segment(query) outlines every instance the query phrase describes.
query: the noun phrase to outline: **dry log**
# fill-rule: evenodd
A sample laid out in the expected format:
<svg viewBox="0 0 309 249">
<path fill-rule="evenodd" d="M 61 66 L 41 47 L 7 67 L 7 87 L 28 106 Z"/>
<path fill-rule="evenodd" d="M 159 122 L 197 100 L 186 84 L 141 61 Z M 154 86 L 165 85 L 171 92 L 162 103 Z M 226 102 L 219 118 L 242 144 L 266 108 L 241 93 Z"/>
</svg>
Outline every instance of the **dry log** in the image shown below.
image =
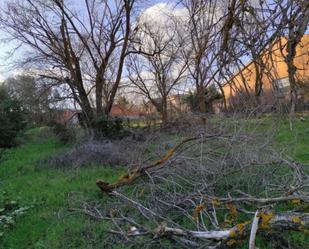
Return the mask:
<svg viewBox="0 0 309 249">
<path fill-rule="evenodd" d="M 160 160 L 155 161 L 148 165 L 143 167 L 138 167 L 132 170 L 118 178 L 115 183 L 108 183 L 101 180 L 97 180 L 96 183 L 99 188 L 104 192 L 107 193 L 112 191 L 122 186 L 128 185 L 132 183 L 134 181 L 141 176 L 145 175 L 147 171 L 155 168 L 159 167 L 172 158 L 177 151 L 184 145 L 187 143 L 198 139 L 198 137 L 192 137 L 183 140 L 175 146 L 168 151 Z"/>
</svg>

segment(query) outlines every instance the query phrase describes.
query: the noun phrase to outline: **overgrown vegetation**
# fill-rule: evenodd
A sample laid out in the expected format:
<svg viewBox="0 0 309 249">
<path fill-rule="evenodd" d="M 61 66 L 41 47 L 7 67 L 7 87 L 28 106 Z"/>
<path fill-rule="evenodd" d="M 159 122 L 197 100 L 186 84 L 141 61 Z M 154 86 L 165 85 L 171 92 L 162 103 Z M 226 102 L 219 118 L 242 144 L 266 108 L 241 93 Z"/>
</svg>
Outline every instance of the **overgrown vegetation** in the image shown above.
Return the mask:
<svg viewBox="0 0 309 249">
<path fill-rule="evenodd" d="M 0 85 L 0 148 L 8 148 L 16 145 L 16 138 L 19 133 L 24 129 L 26 125 L 25 118 L 25 114 L 21 103 L 11 96 L 10 96 L 8 91 L 6 87 Z"/>
<path fill-rule="evenodd" d="M 248 245 L 248 238 L 250 234 L 252 220 L 256 210 L 259 221 L 257 246 L 266 245 L 272 248 L 303 248 L 309 242 L 304 238 L 309 225 L 307 218 L 308 194 L 308 177 L 307 164 L 297 162 L 288 155 L 289 153 L 276 145 L 277 134 L 282 132 L 284 127 L 288 131 L 288 125 L 279 118 L 261 116 L 247 118 L 238 116 L 237 119 L 233 118 L 210 120 L 204 128 L 197 123 L 192 123 L 195 132 L 186 131 L 186 135 L 195 136 L 179 148 L 180 143 L 176 142 L 183 133 L 178 132 L 177 136 L 171 139 L 178 145 L 161 156 L 161 160 L 155 160 L 152 164 L 146 163 L 136 165 L 114 182 L 102 181 L 96 181 L 102 191 L 116 198 L 114 220 L 116 235 L 110 239 L 123 238 L 123 243 L 150 248 L 169 248 L 169 242 L 176 243 L 178 248 L 198 248 L 202 246 L 213 246 L 214 248 L 239 247 Z M 300 238 L 297 242 L 291 240 L 290 236 L 286 237 L 284 230 L 293 230 L 299 233 L 289 233 Z M 92 214 L 99 220 L 101 215 L 106 216 L 107 206 L 103 205 L 99 214 Z M 301 132 L 307 133 L 308 129 L 299 122 Z M 153 244 L 149 246 L 149 239 Z M 285 246 L 291 243 L 291 247 Z"/>
<path fill-rule="evenodd" d="M 13 200 L 7 199 L 6 194 L 7 193 L 3 192 L 0 195 L 0 238 L 5 235 L 6 230 L 11 229 L 13 229 L 12 228 L 16 222 L 16 221 L 21 215 L 25 214 L 30 207 L 29 206 L 21 207 L 19 206 L 18 202 Z"/>
<path fill-rule="evenodd" d="M 223 0 L 191 0 L 167 1 L 155 4 L 151 1 L 125 0 L 47 0 L 11 0 L 1 4 L 0 30 L 4 40 L 9 42 L 10 56 L 23 49 L 22 56 L 12 63 L 20 72 L 0 83 L 0 248 L 8 249 L 107 248 L 209 248 L 213 249 L 234 248 L 267 248 L 281 249 L 309 248 L 309 217 L 309 118 L 308 113 L 297 114 L 308 107 L 308 64 L 304 63 L 307 59 L 309 8 L 308 0 L 269 0 L 265 1 Z M 290 112 L 289 119 L 282 115 Z"/>
<path fill-rule="evenodd" d="M 127 248 L 131 245 L 135 247 L 162 248 L 172 248 L 172 244 L 168 238 L 161 240 L 150 238 L 146 240 L 132 238 L 128 241 L 120 235 L 110 233 L 111 229 L 115 231 L 114 222 L 118 222 L 119 214 L 131 219 L 146 227 L 150 226 L 155 229 L 156 224 L 150 224 L 158 218 L 153 217 L 150 222 L 140 216 L 141 209 L 118 197 L 112 198 L 105 194 L 100 193 L 94 181 L 99 178 L 111 183 L 126 172 L 125 162 L 117 167 L 111 167 L 104 165 L 104 157 L 98 161 L 84 160 L 84 167 L 62 167 L 60 162 L 57 169 L 57 160 L 52 159 L 55 167 L 50 167 L 50 158 L 65 157 L 64 150 L 73 153 L 74 149 L 62 144 L 53 134 L 49 128 L 40 128 L 27 131 L 24 145 L 7 151 L 0 164 L 1 208 L 13 201 L 14 208 L 4 212 L 6 216 L 13 217 L 14 223 L 1 230 L 3 234 L 0 240 L 0 247 L 5 249 L 38 248 Z M 204 179 L 202 172 L 208 172 L 198 168 L 193 169 L 196 161 L 210 159 L 214 156 L 220 158 L 224 151 L 212 147 L 210 139 L 206 137 L 202 146 L 209 152 L 200 158 L 201 143 L 197 143 L 188 152 L 187 148 L 178 156 L 170 161 L 166 169 L 161 169 L 158 176 L 154 175 L 151 182 L 147 176 L 142 178 L 133 184 L 120 189 L 120 193 L 144 204 L 151 209 L 155 203 L 150 198 L 160 199 L 169 202 L 173 200 L 171 194 L 179 191 L 180 196 L 185 193 L 186 186 L 185 182 L 192 179 L 197 179 L 196 185 L 202 187 L 198 182 Z M 271 128 L 273 123 L 272 118 L 266 117 L 261 119 L 242 120 L 248 124 L 246 128 L 259 135 L 270 129 L 275 139 L 274 142 L 281 151 L 295 160 L 300 160 L 306 165 L 308 161 L 308 141 L 305 137 L 308 133 L 308 120 L 303 121 L 297 120 L 293 131 L 289 131 L 289 122 L 277 120 L 275 130 Z M 166 131 L 155 134 L 147 134 L 148 139 L 139 145 L 142 154 L 135 154 L 135 163 L 145 165 L 144 159 L 156 160 L 165 154 L 171 146 L 179 141 L 180 132 L 172 133 Z M 306 248 L 308 241 L 306 235 L 301 232 L 282 233 L 278 234 L 258 234 L 256 245 L 261 248 L 274 248 L 282 237 L 295 248 Z M 161 204 L 156 205 L 156 212 L 164 214 L 180 225 L 193 229 L 197 224 L 191 224 L 189 217 L 195 217 L 196 221 L 202 222 L 200 212 L 205 212 L 202 201 L 194 204 L 190 204 L 184 216 L 180 210 L 160 211 Z M 240 210 L 235 217 L 233 205 L 227 207 L 222 200 L 217 209 L 217 215 L 220 222 L 226 221 L 226 228 L 237 222 L 246 221 L 250 216 L 243 215 Z M 258 185 L 247 186 L 241 179 L 249 179 L 245 174 L 235 176 L 230 178 L 231 182 L 216 182 L 217 190 L 213 193 L 222 196 L 228 191 L 234 196 L 230 187 L 242 183 L 242 189 L 253 188 Z M 278 204 L 272 211 L 277 212 L 294 209 L 296 211 L 307 210 L 306 204 L 297 201 Z M 78 147 L 73 157 L 68 157 L 66 164 L 78 155 L 89 154 L 88 145 Z M 96 143 L 99 153 L 111 145 Z M 265 171 L 265 176 L 276 179 L 277 173 Z M 21 215 L 14 215 L 15 210 L 30 207 Z M 126 233 L 135 225 L 123 225 L 119 223 Z M 173 186 L 171 179 L 182 181 L 182 186 Z M 229 119 L 230 124 L 235 122 L 235 126 L 239 125 L 240 120 Z M 114 153 L 119 148 L 112 145 L 110 152 Z M 207 169 L 211 169 L 211 163 L 201 164 Z M 191 162 L 193 167 L 189 170 L 185 162 Z M 241 157 L 242 160 L 254 161 L 256 158 L 247 158 Z M 213 119 L 213 125 L 220 123 L 219 119 Z M 247 247 L 247 242 L 243 241 L 239 246 Z M 244 130 L 237 135 L 241 138 L 243 133 L 249 135 Z M 243 155 L 243 150 L 236 150 L 238 155 Z M 247 151 L 254 151 L 253 147 L 247 147 Z M 235 141 L 235 145 L 243 143 L 239 141 Z M 181 180 L 184 172 L 186 179 Z M 248 170 L 248 174 L 255 173 Z M 268 238 L 273 238 L 271 243 Z M 115 220 L 111 219 L 111 213 Z M 254 127 L 259 131 L 254 131 Z"/>
<path fill-rule="evenodd" d="M 79 214 L 78 210 L 86 203 L 98 203 L 107 199 L 99 195 L 96 187 L 94 181 L 98 176 L 113 180 L 121 169 L 110 168 L 103 165 L 98 165 L 81 169 L 61 169 L 41 168 L 36 166 L 36 162 L 46 157 L 62 151 L 69 148 L 61 144 L 48 128 L 38 128 L 27 131 L 24 145 L 10 150 L 6 152 L 3 159 L 0 164 L 0 168 L 1 208 L 5 203 L 17 200 L 19 207 L 31 207 L 22 215 L 14 218 L 14 224 L 4 231 L 3 235 L 0 239 L 0 248 L 12 248 L 16 249 L 27 248 L 100 248 L 105 244 L 107 224 L 101 222 L 97 223 L 85 216 Z M 2 202 L 5 198 L 6 202 Z"/>
</svg>

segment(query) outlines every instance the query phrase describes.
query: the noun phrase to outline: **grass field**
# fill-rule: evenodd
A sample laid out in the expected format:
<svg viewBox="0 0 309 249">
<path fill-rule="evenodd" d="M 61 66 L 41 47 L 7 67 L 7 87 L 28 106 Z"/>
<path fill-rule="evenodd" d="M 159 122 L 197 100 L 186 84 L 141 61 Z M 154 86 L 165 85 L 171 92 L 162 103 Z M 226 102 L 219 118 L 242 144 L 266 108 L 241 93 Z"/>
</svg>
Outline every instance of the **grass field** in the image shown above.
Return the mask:
<svg viewBox="0 0 309 249">
<path fill-rule="evenodd" d="M 61 145 L 56 138 L 46 132 L 46 128 L 37 128 L 27 132 L 24 144 L 6 152 L 0 163 L 0 217 L 3 206 L 7 206 L 9 211 L 3 215 L 12 216 L 12 220 L 4 226 L 0 221 L 0 248 L 6 249 L 39 248 L 48 248 L 52 249 L 63 248 L 103 248 L 107 237 L 108 223 L 94 221 L 88 217 L 72 210 L 81 206 L 84 201 L 103 202 L 108 201 L 98 190 L 95 184 L 95 179 L 100 178 L 111 181 L 119 176 L 121 169 L 116 170 L 102 165 L 95 165 L 80 169 L 55 169 L 38 166 L 37 161 L 49 155 L 68 149 L 68 146 Z M 309 159 L 309 117 L 305 122 L 297 120 L 292 132 L 289 128 L 289 124 L 286 120 L 278 123 L 276 141 L 279 147 L 286 148 L 286 153 L 297 160 L 308 163 Z M 302 235 L 291 233 L 290 235 L 299 245 L 304 249 L 309 241 Z M 18 215 L 12 214 L 14 210 L 18 210 L 20 208 L 29 208 L 22 214 Z M 112 248 L 124 248 L 118 244 Z"/>
<path fill-rule="evenodd" d="M 16 201 L 19 207 L 30 207 L 28 211 L 16 219 L 15 223 L 6 228 L 2 240 L 0 237 L 0 248 L 9 248 L 13 249 L 26 248 L 98 248 L 104 244 L 104 234 L 105 224 L 94 222 L 87 217 L 79 214 L 77 215 L 69 211 L 70 207 L 79 206 L 84 200 L 104 201 L 95 184 L 95 180 L 100 177 L 112 181 L 117 175 L 117 171 L 102 166 L 90 167 L 81 171 L 77 170 L 71 170 L 41 169 L 36 166 L 36 161 L 46 156 L 60 151 L 67 148 L 58 143 L 54 137 L 42 138 L 31 141 L 18 148 L 12 150 L 7 153 L 0 165 L 0 202 L 11 201 Z M 38 129 L 32 131 L 28 135 L 34 138 L 39 135 L 42 131 Z M 81 203 L 75 203 L 75 197 Z"/>
</svg>

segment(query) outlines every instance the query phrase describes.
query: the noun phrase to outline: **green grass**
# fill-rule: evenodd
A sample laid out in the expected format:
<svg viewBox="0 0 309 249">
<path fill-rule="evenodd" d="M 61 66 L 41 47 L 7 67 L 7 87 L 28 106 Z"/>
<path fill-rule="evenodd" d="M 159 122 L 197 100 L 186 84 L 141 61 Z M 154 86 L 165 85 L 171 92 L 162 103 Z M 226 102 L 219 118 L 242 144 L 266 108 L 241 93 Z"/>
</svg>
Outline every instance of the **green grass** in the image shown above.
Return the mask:
<svg viewBox="0 0 309 249">
<path fill-rule="evenodd" d="M 309 115 L 307 115 L 305 121 L 301 121 L 300 119 L 296 119 L 293 124 L 293 128 L 291 132 L 290 127 L 289 120 L 283 120 L 279 122 L 278 127 L 278 131 L 277 135 L 276 140 L 279 146 L 286 151 L 286 154 L 290 156 L 295 160 L 305 163 L 309 163 Z"/>
<path fill-rule="evenodd" d="M 103 198 L 95 184 L 96 178 L 102 178 L 108 181 L 114 180 L 117 175 L 117 171 L 103 166 L 90 167 L 82 170 L 60 170 L 44 168 L 40 169 L 36 164 L 36 160 L 68 148 L 58 143 L 56 139 L 52 137 L 41 139 L 35 139 L 18 148 L 10 150 L 0 164 L 0 207 L 2 198 L 17 201 L 20 207 L 29 206 L 33 206 L 22 216 L 18 217 L 16 223 L 7 229 L 2 239 L 0 237 L 0 248 L 12 249 L 31 248 L 101 248 L 106 238 L 104 231 L 107 224 L 102 222 L 95 222 L 85 215 L 69 213 L 69 209 L 73 207 L 80 207 L 83 201 L 104 201 Z M 33 130 L 28 134 L 33 138 L 40 134 L 41 130 Z"/>
<path fill-rule="evenodd" d="M 70 208 L 80 208 L 84 202 L 89 201 L 105 203 L 108 199 L 101 194 L 95 184 L 95 180 L 99 178 L 111 182 L 121 174 L 122 169 L 117 170 L 103 166 L 91 166 L 78 170 L 70 169 L 62 170 L 45 167 L 39 168 L 36 162 L 45 157 L 70 148 L 61 144 L 43 128 L 37 128 L 27 132 L 22 146 L 7 151 L 0 162 L 0 209 L 1 207 L 1 200 L 5 199 L 17 201 L 20 207 L 31 207 L 24 215 L 18 217 L 15 223 L 5 230 L 5 234 L 0 240 L 0 249 L 14 249 L 33 248 L 37 249 L 99 248 L 106 248 L 107 235 L 106 231 L 110 227 L 107 222 L 100 221 L 96 222 L 85 215 L 78 213 L 70 212 Z M 304 123 L 297 119 L 294 124 L 294 128 L 291 132 L 288 121 L 275 122 L 275 127 L 278 132 L 275 136 L 278 147 L 291 157 L 304 163 L 309 163 L 309 116 Z M 301 233 L 287 233 L 290 239 L 301 248 L 308 248 L 309 238 Z M 267 117 L 261 124 L 260 129 L 268 130 L 273 122 Z M 257 244 L 262 248 L 271 248 L 263 239 L 259 238 Z M 121 249 L 121 244 L 113 246 Z"/>
</svg>

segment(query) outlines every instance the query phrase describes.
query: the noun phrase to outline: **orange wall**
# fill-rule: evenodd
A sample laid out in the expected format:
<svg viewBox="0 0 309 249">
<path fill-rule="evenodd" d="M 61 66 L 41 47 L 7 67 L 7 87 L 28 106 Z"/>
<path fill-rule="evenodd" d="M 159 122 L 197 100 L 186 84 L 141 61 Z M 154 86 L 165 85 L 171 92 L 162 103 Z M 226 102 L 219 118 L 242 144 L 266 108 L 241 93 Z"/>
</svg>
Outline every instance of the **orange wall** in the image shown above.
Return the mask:
<svg viewBox="0 0 309 249">
<path fill-rule="evenodd" d="M 270 92 L 274 90 L 274 86 L 273 82 L 274 80 L 288 77 L 287 65 L 282 54 L 282 53 L 286 54 L 286 40 L 283 38 L 272 46 L 271 52 L 265 51 L 262 55 L 262 60 L 265 65 L 262 76 L 263 88 L 264 92 Z M 229 102 L 230 98 L 240 92 L 246 94 L 254 94 L 255 90 L 255 83 L 256 77 L 255 64 L 252 62 L 247 65 L 247 66 L 234 76 L 230 80 L 229 82 L 224 85 L 223 89 L 226 100 L 228 105 L 230 104 Z M 296 52 L 296 56 L 294 62 L 297 69 L 296 77 L 300 80 L 309 79 L 309 34 L 304 35 L 300 43 L 297 47 Z M 283 50 L 279 49 L 284 46 Z"/>
</svg>

